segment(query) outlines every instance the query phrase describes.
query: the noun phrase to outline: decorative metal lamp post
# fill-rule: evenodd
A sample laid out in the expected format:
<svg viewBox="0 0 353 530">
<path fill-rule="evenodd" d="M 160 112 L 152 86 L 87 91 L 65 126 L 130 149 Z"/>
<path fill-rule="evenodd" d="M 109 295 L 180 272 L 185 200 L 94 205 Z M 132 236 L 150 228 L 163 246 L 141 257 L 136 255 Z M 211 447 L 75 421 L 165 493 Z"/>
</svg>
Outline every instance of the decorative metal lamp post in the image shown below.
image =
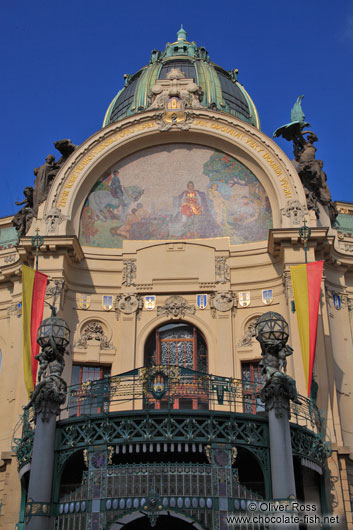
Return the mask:
<svg viewBox="0 0 353 530">
<path fill-rule="evenodd" d="M 298 402 L 295 381 L 285 373 L 287 364 L 286 357 L 293 353 L 293 349 L 286 345 L 289 337 L 288 324 L 280 314 L 273 312 L 267 312 L 258 319 L 256 326 L 256 338 L 260 343 L 263 357 L 262 361 L 263 371 L 265 375 L 265 382 L 261 392 L 261 398 L 265 403 L 269 418 L 272 489 L 274 499 L 287 499 L 296 497 L 292 451 L 289 422 L 290 414 L 290 400 Z"/>
<path fill-rule="evenodd" d="M 56 307 L 51 306 L 52 313 L 50 317 L 43 320 L 38 330 L 37 341 L 42 348 L 37 358 L 39 362 L 38 382 L 34 390 L 29 403 L 26 408 L 33 406 L 36 424 L 33 448 L 27 503 L 25 513 L 25 530 L 49 530 L 51 526 L 51 519 L 50 508 L 53 472 L 55 440 L 56 418 L 60 411 L 60 407 L 66 400 L 67 384 L 61 376 L 65 365 L 64 356 L 69 340 L 70 331 L 66 322 L 61 318 L 56 316 Z"/>
<path fill-rule="evenodd" d="M 307 244 L 309 239 L 311 235 L 311 228 L 306 225 L 306 221 L 304 219 L 304 224 L 299 229 L 299 235 L 302 242 L 303 242 L 305 255 L 305 263 L 307 263 Z"/>
</svg>

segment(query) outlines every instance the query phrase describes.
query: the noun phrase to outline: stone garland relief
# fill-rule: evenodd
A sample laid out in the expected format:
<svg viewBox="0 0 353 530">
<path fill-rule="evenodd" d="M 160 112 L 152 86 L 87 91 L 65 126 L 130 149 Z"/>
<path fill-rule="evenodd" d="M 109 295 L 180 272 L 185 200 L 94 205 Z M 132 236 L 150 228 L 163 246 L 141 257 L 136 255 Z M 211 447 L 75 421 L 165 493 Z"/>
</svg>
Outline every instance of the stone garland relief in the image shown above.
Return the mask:
<svg viewBox="0 0 353 530">
<path fill-rule="evenodd" d="M 86 199 L 81 215 L 79 237 L 81 244 L 95 247 L 122 248 L 123 240 L 187 240 L 228 236 L 231 244 L 267 240 L 268 229 L 272 227 L 272 214 L 268 197 L 263 187 L 253 173 L 239 161 L 223 152 L 204 146 L 193 144 L 170 144 L 145 149 L 127 157 L 116 164 L 99 178 Z"/>
<path fill-rule="evenodd" d="M 74 348 L 78 348 L 83 349 L 87 348 L 90 342 L 95 341 L 100 342 L 100 350 L 108 350 L 113 348 L 112 344 L 109 340 L 105 333 L 105 330 L 101 322 L 92 320 L 84 325 L 81 329 L 80 333 L 80 337 L 78 341 L 74 344 Z"/>
</svg>

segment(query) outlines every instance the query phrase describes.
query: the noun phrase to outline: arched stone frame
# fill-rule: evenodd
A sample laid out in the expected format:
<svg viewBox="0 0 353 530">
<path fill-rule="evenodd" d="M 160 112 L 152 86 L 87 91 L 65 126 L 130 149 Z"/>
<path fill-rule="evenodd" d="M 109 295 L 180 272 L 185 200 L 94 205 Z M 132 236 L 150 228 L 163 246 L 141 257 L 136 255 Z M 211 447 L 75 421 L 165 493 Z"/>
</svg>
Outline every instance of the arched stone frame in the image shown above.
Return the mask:
<svg viewBox="0 0 353 530">
<path fill-rule="evenodd" d="M 115 520 L 108 524 L 101 530 L 116 530 L 124 528 L 128 524 L 140 518 L 147 516 L 146 512 L 140 511 L 134 511 L 127 514 L 123 516 L 119 516 L 118 527 L 115 523 Z M 197 530 L 208 530 L 197 521 L 194 521 L 190 516 L 180 511 L 174 510 L 166 510 L 158 511 L 158 515 L 164 515 L 171 516 L 174 518 L 183 520 L 187 523 L 190 530 L 194 529 Z"/>
<path fill-rule="evenodd" d="M 158 328 L 169 323 L 181 321 L 192 325 L 199 329 L 203 336 L 206 344 L 208 355 L 208 373 L 212 374 L 211 365 L 211 361 L 214 357 L 215 353 L 215 343 L 213 337 L 212 331 L 206 323 L 197 317 L 195 316 L 186 315 L 186 316 L 180 319 L 167 318 L 164 316 L 158 316 L 152 319 L 147 323 L 143 327 L 138 333 L 136 343 L 136 366 L 144 366 L 144 351 L 146 342 L 152 332 Z"/>
<path fill-rule="evenodd" d="M 262 312 L 255 312 L 245 318 L 241 324 L 241 337 L 238 339 L 237 344 L 237 349 L 240 348 L 247 346 L 247 348 L 252 348 L 252 345 L 241 344 L 242 341 L 246 335 L 250 324 L 261 316 Z"/>
<path fill-rule="evenodd" d="M 84 328 L 90 323 L 98 323 L 102 325 L 103 331 L 107 332 L 103 334 L 107 338 L 107 342 L 111 343 L 112 335 L 113 335 L 111 327 L 106 320 L 99 316 L 95 316 L 91 315 L 84 319 L 79 322 L 76 329 L 77 329 L 73 343 L 73 348 L 72 346 L 73 351 L 78 348 L 83 347 L 78 345 L 79 340 L 77 339 L 82 338 Z M 113 345 L 111 345 L 111 348 L 105 348 L 108 349 L 114 349 Z"/>
<path fill-rule="evenodd" d="M 56 234 L 78 234 L 80 217 L 84 201 L 95 183 L 105 171 L 120 160 L 131 154 L 149 147 L 173 143 L 191 143 L 208 146 L 223 151 L 236 158 L 252 171 L 266 190 L 271 204 L 274 227 L 290 226 L 290 218 L 281 216 L 281 209 L 286 208 L 289 200 L 298 199 L 302 204 L 306 204 L 304 191 L 298 175 L 287 157 L 271 139 L 256 129 L 233 117 L 216 114 L 211 111 L 197 111 L 195 119 L 189 131 L 171 131 L 161 134 L 154 120 L 154 113 L 148 112 L 117 122 L 93 135 L 76 150 L 57 176 L 51 189 L 47 200 L 40 213 L 43 217 L 41 233 L 46 234 L 48 229 L 44 220 L 54 208 L 60 208 L 63 220 L 56 228 Z"/>
</svg>

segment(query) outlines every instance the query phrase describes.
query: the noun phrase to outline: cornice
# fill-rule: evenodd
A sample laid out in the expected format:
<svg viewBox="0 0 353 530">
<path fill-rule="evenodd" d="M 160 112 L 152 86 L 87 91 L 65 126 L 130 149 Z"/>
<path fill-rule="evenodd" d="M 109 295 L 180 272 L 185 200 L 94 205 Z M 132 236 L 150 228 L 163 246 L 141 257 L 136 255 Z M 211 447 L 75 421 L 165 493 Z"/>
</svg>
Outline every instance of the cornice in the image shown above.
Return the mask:
<svg viewBox="0 0 353 530">
<path fill-rule="evenodd" d="M 295 246 L 301 244 L 298 228 L 279 228 L 275 229 L 270 229 L 269 232 L 268 245 L 267 250 L 270 255 L 274 257 L 278 257 L 284 247 Z M 311 235 L 308 244 L 308 248 L 314 248 L 319 251 L 323 251 L 324 255 L 329 254 L 330 250 L 333 248 L 334 236 L 328 236 L 328 228 L 316 227 L 311 228 Z"/>
<path fill-rule="evenodd" d="M 77 236 L 45 236 L 43 239 L 43 244 L 40 248 L 40 254 L 44 254 L 66 255 L 71 263 L 80 263 L 84 257 L 83 251 L 78 239 Z M 34 259 L 35 254 L 35 250 L 32 246 L 32 238 L 27 236 L 20 239 L 17 249 L 19 254 L 25 264 Z"/>
</svg>

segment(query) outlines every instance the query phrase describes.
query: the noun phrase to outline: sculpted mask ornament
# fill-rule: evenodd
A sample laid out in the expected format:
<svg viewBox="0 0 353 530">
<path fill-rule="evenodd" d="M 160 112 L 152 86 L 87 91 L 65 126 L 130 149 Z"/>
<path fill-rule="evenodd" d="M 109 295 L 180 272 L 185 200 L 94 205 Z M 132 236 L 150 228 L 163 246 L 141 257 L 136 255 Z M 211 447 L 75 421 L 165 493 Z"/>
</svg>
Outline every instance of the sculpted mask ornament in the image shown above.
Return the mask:
<svg viewBox="0 0 353 530">
<path fill-rule="evenodd" d="M 183 297 L 179 296 L 172 296 L 167 298 L 163 306 L 157 306 L 157 316 L 164 315 L 174 318 L 180 317 L 184 317 L 187 313 L 190 314 L 195 314 L 196 310 L 195 306 L 188 303 Z"/>
<path fill-rule="evenodd" d="M 297 200 L 295 199 L 287 202 L 287 207 L 281 209 L 283 216 L 289 217 L 292 225 L 298 225 L 302 224 L 304 216 L 308 214 L 308 209 Z"/>
<path fill-rule="evenodd" d="M 58 207 L 54 207 L 56 208 L 51 209 L 47 215 L 45 217 L 45 223 L 47 224 L 48 228 L 48 233 L 51 233 L 56 232 L 58 225 L 62 223 L 67 217 L 62 214 L 60 209 Z"/>
</svg>

